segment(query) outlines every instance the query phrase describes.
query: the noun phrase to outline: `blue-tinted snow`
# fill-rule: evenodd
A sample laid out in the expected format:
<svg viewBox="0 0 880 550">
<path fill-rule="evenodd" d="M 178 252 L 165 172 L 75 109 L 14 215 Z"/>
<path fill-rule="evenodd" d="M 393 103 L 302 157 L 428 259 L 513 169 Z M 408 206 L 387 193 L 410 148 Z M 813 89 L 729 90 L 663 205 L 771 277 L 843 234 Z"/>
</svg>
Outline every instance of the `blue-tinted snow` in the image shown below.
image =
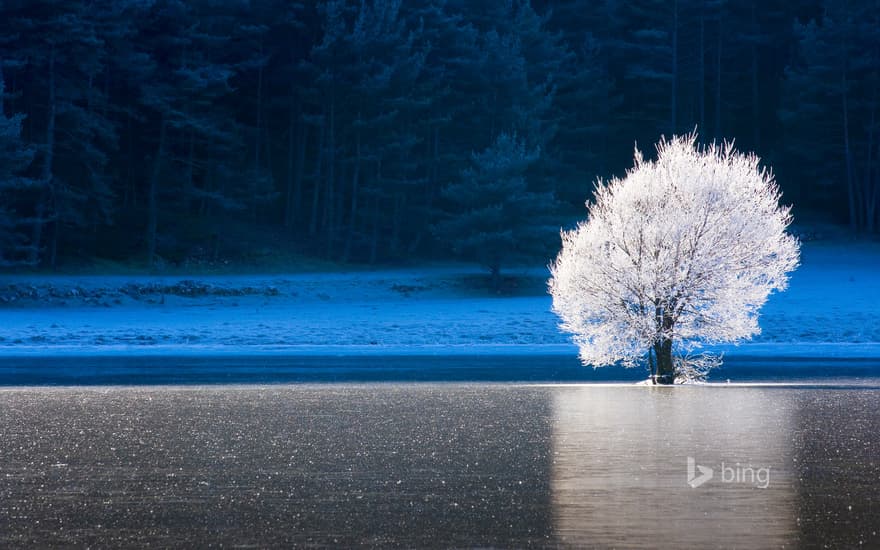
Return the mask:
<svg viewBox="0 0 880 550">
<path fill-rule="evenodd" d="M 0 310 L 0 355 L 127 354 L 357 354 L 575 354 L 567 335 L 558 332 L 556 318 L 550 311 L 550 297 L 535 291 L 534 295 L 503 297 L 464 287 L 462 280 L 480 273 L 476 268 L 445 267 L 403 270 L 258 276 L 250 275 L 197 277 L 201 281 L 226 288 L 271 287 L 278 295 L 216 296 L 197 298 L 167 296 L 162 300 L 129 300 L 101 305 L 5 306 Z M 771 297 L 759 320 L 763 333 L 748 344 L 724 347 L 728 356 L 843 357 L 880 358 L 880 246 L 876 243 L 809 243 L 803 247 L 802 265 L 793 275 L 789 291 Z M 61 276 L 3 276 L 0 283 L 58 284 L 91 288 L 117 288 L 131 281 L 172 283 L 188 277 Z M 532 270 L 531 275 L 542 276 L 547 270 Z"/>
</svg>

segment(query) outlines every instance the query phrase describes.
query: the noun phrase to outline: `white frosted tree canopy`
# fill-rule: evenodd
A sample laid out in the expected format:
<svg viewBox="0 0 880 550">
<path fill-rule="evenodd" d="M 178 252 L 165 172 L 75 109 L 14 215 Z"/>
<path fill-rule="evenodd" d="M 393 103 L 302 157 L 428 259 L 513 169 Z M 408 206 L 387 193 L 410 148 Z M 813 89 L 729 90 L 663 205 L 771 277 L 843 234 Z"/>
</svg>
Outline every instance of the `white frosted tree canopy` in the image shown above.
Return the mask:
<svg viewBox="0 0 880 550">
<path fill-rule="evenodd" d="M 550 291 L 554 310 L 561 319 L 561 328 L 573 334 L 584 363 L 597 366 L 619 363 L 632 366 L 665 343 L 676 353 L 690 352 L 704 344 L 739 341 L 759 334 L 758 313 L 771 292 L 785 290 L 789 273 L 799 265 L 799 242 L 785 231 L 791 220 L 790 207 L 780 206 L 780 192 L 772 174 L 760 165 L 756 155 L 738 153 L 731 144 L 699 146 L 695 134 L 660 141 L 656 161 L 645 160 L 636 150 L 634 167 L 623 177 L 597 183 L 593 202 L 587 202 L 588 218 L 573 230 L 562 233 L 562 249 L 551 269 Z"/>
</svg>

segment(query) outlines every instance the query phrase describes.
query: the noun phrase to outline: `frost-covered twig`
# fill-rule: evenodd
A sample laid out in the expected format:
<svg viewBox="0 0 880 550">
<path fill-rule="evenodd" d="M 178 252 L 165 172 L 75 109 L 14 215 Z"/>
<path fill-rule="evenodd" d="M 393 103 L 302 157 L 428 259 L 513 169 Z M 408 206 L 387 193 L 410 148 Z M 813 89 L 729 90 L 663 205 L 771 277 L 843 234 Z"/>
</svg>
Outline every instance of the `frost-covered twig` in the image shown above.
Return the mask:
<svg viewBox="0 0 880 550">
<path fill-rule="evenodd" d="M 704 354 L 691 355 L 689 354 L 676 356 L 674 361 L 675 367 L 675 383 L 680 384 L 701 383 L 705 382 L 711 370 L 720 367 L 723 361 L 723 354 L 715 355 L 716 354 L 702 353 Z"/>
</svg>

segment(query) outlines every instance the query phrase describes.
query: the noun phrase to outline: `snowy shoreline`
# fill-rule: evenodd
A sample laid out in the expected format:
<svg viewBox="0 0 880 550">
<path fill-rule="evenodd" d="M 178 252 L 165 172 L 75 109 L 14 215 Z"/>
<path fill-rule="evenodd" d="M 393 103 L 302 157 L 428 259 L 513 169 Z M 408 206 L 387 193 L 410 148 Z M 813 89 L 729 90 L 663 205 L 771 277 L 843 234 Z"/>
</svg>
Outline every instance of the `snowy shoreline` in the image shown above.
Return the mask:
<svg viewBox="0 0 880 550">
<path fill-rule="evenodd" d="M 0 346 L 0 357 L 77 357 L 92 356 L 115 357 L 147 356 L 162 357 L 313 357 L 348 357 L 361 356 L 384 357 L 457 357 L 510 356 L 573 357 L 577 355 L 577 347 L 572 344 L 463 344 L 459 345 L 405 345 L 401 346 L 325 345 L 255 346 L 246 347 L 234 346 L 165 345 L 143 346 L 112 345 L 94 346 L 71 345 L 67 346 L 32 346 L 22 345 Z M 739 361 L 776 360 L 818 360 L 845 361 L 880 360 L 880 342 L 864 343 L 746 343 L 734 346 L 714 346 L 706 350 L 723 352 L 726 358 L 734 358 Z"/>
<path fill-rule="evenodd" d="M 163 355 L 576 355 L 568 336 L 560 332 L 542 283 L 548 275 L 545 268 L 510 270 L 520 284 L 497 296 L 475 283 L 483 273 L 477 267 L 459 265 L 414 269 L 281 275 L 141 276 L 0 276 L 0 356 Z M 730 357 L 880 358 L 880 245 L 873 243 L 846 244 L 810 243 L 804 247 L 803 265 L 793 274 L 789 291 L 771 296 L 759 319 L 763 332 L 750 342 L 720 348 Z"/>
</svg>

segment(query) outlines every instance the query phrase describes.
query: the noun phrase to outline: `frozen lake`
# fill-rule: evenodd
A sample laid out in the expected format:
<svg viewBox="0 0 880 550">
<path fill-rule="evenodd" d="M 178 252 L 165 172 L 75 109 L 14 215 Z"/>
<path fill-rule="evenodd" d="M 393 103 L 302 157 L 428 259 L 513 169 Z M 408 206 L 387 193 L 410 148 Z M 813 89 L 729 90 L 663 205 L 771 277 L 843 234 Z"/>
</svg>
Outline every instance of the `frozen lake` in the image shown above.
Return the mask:
<svg viewBox="0 0 880 550">
<path fill-rule="evenodd" d="M 640 368 L 629 369 L 608 367 L 597 369 L 583 367 L 572 350 L 564 348 L 571 353 L 520 353 L 508 355 L 497 353 L 482 355 L 420 353 L 407 355 L 348 354 L 290 355 L 281 354 L 151 355 L 112 356 L 74 355 L 47 356 L 43 355 L 9 356 L 0 358 L 0 386 L 45 385 L 104 385 L 274 383 L 310 382 L 624 382 L 634 382 L 648 378 L 647 370 Z M 880 378 L 880 360 L 875 358 L 786 356 L 776 357 L 737 355 L 725 358 L 723 367 L 713 372 L 710 380 L 716 382 L 786 382 L 826 384 L 833 378 L 835 384 L 850 383 L 860 385 L 866 380 Z"/>
<path fill-rule="evenodd" d="M 0 546 L 148 546 L 170 547 L 315 545 L 433 547 L 526 546 L 670 548 L 685 547 L 878 547 L 880 527 L 880 380 L 826 378 L 821 385 L 722 385 L 656 388 L 617 384 L 412 383 L 43 387 L 0 389 Z"/>
</svg>

